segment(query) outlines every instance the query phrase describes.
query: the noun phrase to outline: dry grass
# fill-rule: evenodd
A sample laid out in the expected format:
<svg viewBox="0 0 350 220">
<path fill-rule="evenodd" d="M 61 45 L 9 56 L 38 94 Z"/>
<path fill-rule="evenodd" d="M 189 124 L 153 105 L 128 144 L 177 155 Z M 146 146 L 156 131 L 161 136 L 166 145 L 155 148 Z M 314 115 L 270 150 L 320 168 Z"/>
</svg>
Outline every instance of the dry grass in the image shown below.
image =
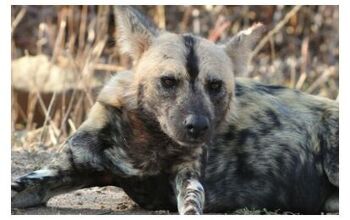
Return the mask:
<svg viewBox="0 0 350 220">
<path fill-rule="evenodd" d="M 12 111 L 13 147 L 30 148 L 40 145 L 47 146 L 56 146 L 80 125 L 94 101 L 99 87 L 113 73 L 130 68 L 130 60 L 118 52 L 115 45 L 114 22 L 111 7 L 107 6 L 12 6 L 12 76 L 13 80 Z M 137 6 L 160 27 L 177 32 L 192 32 L 216 42 L 223 42 L 240 30 L 248 27 L 259 20 L 267 25 L 268 31 L 255 49 L 249 74 L 245 77 L 251 77 L 267 83 L 280 84 L 310 93 L 335 99 L 338 95 L 338 6 L 333 6 L 176 6 Z"/>
</svg>

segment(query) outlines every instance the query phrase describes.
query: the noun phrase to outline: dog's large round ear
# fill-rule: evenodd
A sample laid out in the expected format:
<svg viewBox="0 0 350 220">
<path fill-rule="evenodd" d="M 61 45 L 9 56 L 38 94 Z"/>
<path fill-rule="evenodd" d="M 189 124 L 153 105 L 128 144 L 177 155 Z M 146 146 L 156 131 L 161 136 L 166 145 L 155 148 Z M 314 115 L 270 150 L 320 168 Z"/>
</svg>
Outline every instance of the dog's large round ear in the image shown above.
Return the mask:
<svg viewBox="0 0 350 220">
<path fill-rule="evenodd" d="M 128 6 L 114 6 L 114 13 L 117 26 L 117 36 L 118 44 L 122 53 L 125 53 L 131 56 L 134 61 L 137 61 L 145 51 L 149 48 L 152 43 L 153 39 L 157 36 L 159 32 L 156 26 L 152 22 L 145 18 L 142 14 L 132 7 Z"/>
<path fill-rule="evenodd" d="M 231 59 L 233 63 L 234 69 L 234 73 L 237 75 L 245 75 L 247 71 L 247 68 L 251 58 L 251 54 L 255 46 L 265 31 L 265 27 L 262 23 L 257 23 L 249 28 L 240 32 L 224 45 L 225 50 Z"/>
</svg>

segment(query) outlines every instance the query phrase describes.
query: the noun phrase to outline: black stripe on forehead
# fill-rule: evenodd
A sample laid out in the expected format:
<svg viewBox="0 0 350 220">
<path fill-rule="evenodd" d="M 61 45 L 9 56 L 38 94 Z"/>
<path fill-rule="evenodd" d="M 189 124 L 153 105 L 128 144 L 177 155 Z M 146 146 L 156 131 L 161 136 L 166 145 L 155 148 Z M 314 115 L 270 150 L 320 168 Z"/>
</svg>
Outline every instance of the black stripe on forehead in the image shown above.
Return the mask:
<svg viewBox="0 0 350 220">
<path fill-rule="evenodd" d="M 186 34 L 182 36 L 184 37 L 183 38 L 184 44 L 187 50 L 186 61 L 186 65 L 187 73 L 189 74 L 190 78 L 190 82 L 193 83 L 197 77 L 199 72 L 198 63 L 198 57 L 194 49 L 196 42 L 196 40 L 192 35 Z"/>
</svg>

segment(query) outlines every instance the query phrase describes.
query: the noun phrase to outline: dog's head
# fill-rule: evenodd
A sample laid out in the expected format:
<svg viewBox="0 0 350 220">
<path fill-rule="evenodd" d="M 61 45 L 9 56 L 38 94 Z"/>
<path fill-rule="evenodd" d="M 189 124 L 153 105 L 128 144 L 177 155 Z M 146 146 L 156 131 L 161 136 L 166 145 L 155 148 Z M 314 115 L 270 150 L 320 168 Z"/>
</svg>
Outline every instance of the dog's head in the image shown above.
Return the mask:
<svg viewBox="0 0 350 220">
<path fill-rule="evenodd" d="M 175 34 L 160 30 L 133 8 L 124 6 L 115 6 L 115 12 L 118 31 L 117 35 L 120 49 L 132 57 L 134 64 L 134 77 L 133 82 L 136 86 L 139 103 L 144 111 L 153 115 L 163 131 L 176 142 L 182 145 L 198 145 L 207 142 L 223 120 L 228 111 L 233 111 L 232 106 L 234 95 L 234 74 L 245 71 L 253 45 L 258 41 L 264 27 L 260 24 L 255 25 L 249 29 L 241 32 L 223 45 L 217 45 L 203 38 L 189 34 Z"/>
</svg>

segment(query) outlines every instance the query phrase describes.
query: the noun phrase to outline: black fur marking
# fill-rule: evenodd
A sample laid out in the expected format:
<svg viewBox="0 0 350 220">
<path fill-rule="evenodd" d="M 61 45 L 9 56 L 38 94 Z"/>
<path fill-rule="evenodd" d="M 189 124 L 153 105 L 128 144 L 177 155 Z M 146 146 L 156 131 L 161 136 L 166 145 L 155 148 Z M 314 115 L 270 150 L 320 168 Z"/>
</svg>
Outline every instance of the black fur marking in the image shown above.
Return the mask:
<svg viewBox="0 0 350 220">
<path fill-rule="evenodd" d="M 255 86 L 255 90 L 261 93 L 267 93 L 273 95 L 278 93 L 281 92 L 281 91 L 286 89 L 286 87 L 275 85 L 268 85 L 256 84 Z"/>
<path fill-rule="evenodd" d="M 266 116 L 268 116 L 271 121 L 271 124 L 274 125 L 275 128 L 279 128 L 281 125 L 281 123 L 278 117 L 278 116 L 273 110 L 269 109 L 265 111 Z"/>
<path fill-rule="evenodd" d="M 238 134 L 238 138 L 237 142 L 238 146 L 242 146 L 246 143 L 249 138 L 253 139 L 254 141 L 259 138 L 258 137 L 257 134 L 248 129 L 244 129 L 240 130 Z"/>
<path fill-rule="evenodd" d="M 142 106 L 142 101 L 144 94 L 144 85 L 142 84 L 141 83 L 138 87 L 137 101 L 137 105 L 138 107 Z"/>
<path fill-rule="evenodd" d="M 125 131 L 120 128 L 126 128 L 127 126 L 123 120 L 121 118 L 122 113 L 121 109 L 116 108 L 111 106 L 105 106 L 109 113 L 108 115 L 109 119 L 109 123 L 106 124 L 104 128 L 101 129 L 98 133 L 98 140 L 102 141 L 103 145 L 103 149 L 114 146 L 122 146 L 125 144 L 121 142 L 121 138 L 118 138 L 125 136 Z M 113 141 L 113 136 L 117 137 Z"/>
<path fill-rule="evenodd" d="M 240 181 L 244 181 L 248 179 L 253 179 L 256 174 L 256 170 L 253 169 L 251 165 L 246 164 L 250 161 L 250 157 L 249 153 L 245 152 L 241 152 L 243 153 L 239 153 L 237 159 L 238 159 L 237 162 L 236 169 L 237 167 L 236 173 L 237 175 L 240 179 Z"/>
<path fill-rule="evenodd" d="M 246 92 L 245 88 L 241 85 L 240 84 L 236 84 L 235 87 L 235 96 L 238 97 L 244 95 L 245 91 Z"/>
<path fill-rule="evenodd" d="M 198 62 L 199 62 L 198 57 L 194 49 L 196 43 L 196 39 L 191 35 L 185 34 L 187 35 L 183 35 L 183 39 L 186 49 L 187 47 L 188 53 L 186 57 L 186 65 L 187 73 L 189 74 L 190 78 L 190 82 L 193 87 L 194 83 L 194 82 L 197 77 L 199 73 Z"/>
<path fill-rule="evenodd" d="M 71 148 L 69 147 L 67 147 L 65 151 L 66 154 L 69 162 L 72 167 L 73 170 L 75 171 L 79 170 L 78 169 L 74 161 L 74 157 L 72 156 L 74 156 Z"/>
<path fill-rule="evenodd" d="M 174 193 L 168 193 L 173 191 L 169 180 L 170 176 L 163 174 L 160 175 L 143 177 L 141 180 L 139 177 L 135 177 L 127 178 L 123 179 L 121 186 L 126 193 L 139 205 L 144 208 L 152 210 L 158 210 L 163 209 L 165 210 L 176 211 L 176 199 Z"/>
<path fill-rule="evenodd" d="M 322 113 L 326 110 L 321 106 L 311 105 L 313 106 L 309 106 L 310 110 L 315 113 L 317 114 Z"/>
<path fill-rule="evenodd" d="M 237 134 L 236 127 L 232 125 L 230 125 L 228 130 L 224 135 L 223 139 L 227 141 L 229 141 L 233 140 L 237 138 Z"/>
</svg>

